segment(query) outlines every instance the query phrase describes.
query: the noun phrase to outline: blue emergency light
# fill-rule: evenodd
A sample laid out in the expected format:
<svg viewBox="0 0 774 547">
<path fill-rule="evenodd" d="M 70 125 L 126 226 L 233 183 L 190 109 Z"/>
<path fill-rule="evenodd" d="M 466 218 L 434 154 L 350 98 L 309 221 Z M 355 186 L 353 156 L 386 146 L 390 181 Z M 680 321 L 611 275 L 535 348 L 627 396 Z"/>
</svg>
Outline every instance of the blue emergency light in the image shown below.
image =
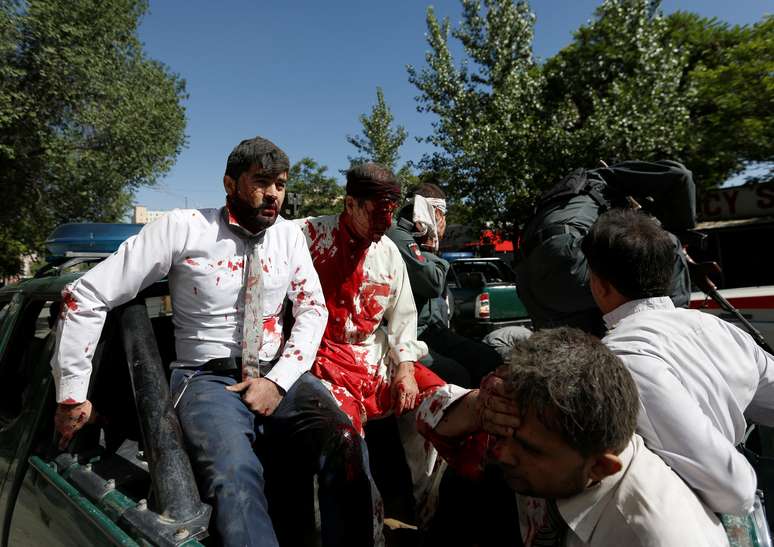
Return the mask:
<svg viewBox="0 0 774 547">
<path fill-rule="evenodd" d="M 476 254 L 472 251 L 444 251 L 440 253 L 440 257 L 448 261 L 464 258 L 474 258 Z"/>
<path fill-rule="evenodd" d="M 50 263 L 57 262 L 70 258 L 107 256 L 115 252 L 124 241 L 139 232 L 143 226 L 142 224 L 110 223 L 69 223 L 58 226 L 49 236 L 45 242 L 47 254 L 46 261 Z"/>
</svg>

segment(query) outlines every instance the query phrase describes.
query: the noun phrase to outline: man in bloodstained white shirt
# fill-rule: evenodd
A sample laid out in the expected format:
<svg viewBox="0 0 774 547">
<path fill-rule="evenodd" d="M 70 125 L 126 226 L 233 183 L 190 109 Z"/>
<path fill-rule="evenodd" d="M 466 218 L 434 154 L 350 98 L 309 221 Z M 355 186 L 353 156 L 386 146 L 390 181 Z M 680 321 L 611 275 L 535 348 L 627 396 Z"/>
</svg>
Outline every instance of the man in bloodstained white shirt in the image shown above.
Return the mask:
<svg viewBox="0 0 774 547">
<path fill-rule="evenodd" d="M 440 402 L 433 408 L 440 414 L 445 408 L 443 394 L 460 389 L 448 384 L 417 362 L 427 351 L 427 346 L 417 339 L 417 315 L 412 292 L 404 261 L 396 245 L 384 235 L 391 224 L 400 194 L 400 186 L 394 174 L 379 164 L 368 163 L 352 167 L 347 173 L 345 209 L 341 214 L 299 220 L 307 240 L 314 265 L 319 275 L 329 313 L 328 321 L 312 371 L 330 390 L 357 430 L 363 433 L 363 425 L 368 419 L 411 411 L 425 397 L 436 396 Z M 417 433 L 414 420 L 408 420 L 408 426 L 399 429 L 414 483 L 416 501 L 422 506 L 426 479 L 437 454 Z"/>
<path fill-rule="evenodd" d="M 591 292 L 602 312 L 608 331 L 603 341 L 627 366 L 638 385 L 641 401 L 638 429 L 646 444 L 692 487 L 708 507 L 716 512 L 743 515 L 752 509 L 757 485 L 756 474 L 747 459 L 735 447 L 744 437 L 748 419 L 764 425 L 774 425 L 774 357 L 759 347 L 750 335 L 720 318 L 695 310 L 675 308 L 670 299 L 674 247 L 669 235 L 654 218 L 633 210 L 612 210 L 600 216 L 583 240 L 582 249 L 589 263 Z"/>
<path fill-rule="evenodd" d="M 99 339 L 107 311 L 132 299 L 139 291 L 168 275 L 173 305 L 177 360 L 172 364 L 171 391 L 179 400 L 178 411 L 203 499 L 214 505 L 215 532 L 224 546 L 264 546 L 296 543 L 299 506 L 288 492 L 271 499 L 274 524 L 269 516 L 264 488 L 264 469 L 281 484 L 294 485 L 318 472 L 323 545 L 370 545 L 382 543 L 379 499 L 369 473 L 365 445 L 329 393 L 309 371 L 328 317 L 322 291 L 301 230 L 279 215 L 290 165 L 285 153 L 268 140 L 258 137 L 241 142 L 229 155 L 224 178 L 227 205 L 221 209 L 175 210 L 144 227 L 139 234 L 123 243 L 117 252 L 64 289 L 63 319 L 58 322 L 57 345 L 52 363 L 58 405 L 54 419 L 64 446 L 80 427 L 97 415 L 87 398 L 93 352 Z M 288 339 L 283 341 L 283 308 L 288 297 L 295 321 Z M 259 440 L 261 460 L 253 449 Z"/>
</svg>

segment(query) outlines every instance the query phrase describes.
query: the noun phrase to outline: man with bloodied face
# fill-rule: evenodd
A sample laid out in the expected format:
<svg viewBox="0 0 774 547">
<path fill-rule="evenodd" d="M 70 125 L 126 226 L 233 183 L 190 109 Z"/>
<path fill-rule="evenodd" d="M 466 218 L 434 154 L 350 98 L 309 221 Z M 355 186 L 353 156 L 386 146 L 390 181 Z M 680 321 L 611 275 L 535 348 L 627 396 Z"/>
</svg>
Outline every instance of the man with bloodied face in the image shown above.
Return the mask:
<svg viewBox="0 0 774 547">
<path fill-rule="evenodd" d="M 399 415 L 414 409 L 422 399 L 438 391 L 461 389 L 446 385 L 440 378 L 417 362 L 427 351 L 427 346 L 417 339 L 417 314 L 406 268 L 398 247 L 384 235 L 391 225 L 400 194 L 400 187 L 393 173 L 375 162 L 352 167 L 347 173 L 345 208 L 341 214 L 303 219 L 299 221 L 308 243 L 314 265 L 319 275 L 329 313 L 328 321 L 312 371 L 326 385 L 360 434 L 367 419 L 385 416 L 393 412 Z M 435 453 L 424 441 L 417 443 L 416 426 L 401 432 L 403 443 L 421 446 L 417 455 L 409 462 L 415 482 L 421 480 L 418 469 L 431 469 Z M 445 407 L 436 404 L 439 413 Z"/>
<path fill-rule="evenodd" d="M 318 474 L 322 545 L 372 545 L 382 543 L 379 499 L 369 474 L 366 447 L 331 395 L 313 375 L 309 374 L 327 318 L 322 291 L 300 228 L 279 216 L 290 164 L 284 152 L 268 140 L 258 137 L 241 142 L 229 155 L 223 180 L 227 205 L 219 209 L 174 210 L 126 241 L 114 254 L 65 289 L 65 319 L 58 322 L 57 348 L 52 364 L 59 403 L 55 420 L 64 445 L 95 413 L 86 397 L 93 353 L 108 310 L 134 298 L 140 290 L 168 275 L 173 304 L 176 350 L 170 385 L 202 497 L 214 507 L 212 531 L 219 544 L 230 546 L 300 545 L 305 505 L 300 495 Z M 283 309 L 291 305 L 294 323 L 287 341 L 283 336 Z"/>
</svg>

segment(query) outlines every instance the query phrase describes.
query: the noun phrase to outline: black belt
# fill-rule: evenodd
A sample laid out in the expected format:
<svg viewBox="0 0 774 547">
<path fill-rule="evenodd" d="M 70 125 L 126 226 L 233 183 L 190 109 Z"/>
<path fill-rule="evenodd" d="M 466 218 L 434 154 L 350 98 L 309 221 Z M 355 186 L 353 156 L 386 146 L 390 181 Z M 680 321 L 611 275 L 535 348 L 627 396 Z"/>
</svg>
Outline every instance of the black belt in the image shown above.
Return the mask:
<svg viewBox="0 0 774 547">
<path fill-rule="evenodd" d="M 232 372 L 241 370 L 242 362 L 242 357 L 223 357 L 221 358 L 217 358 L 211 359 L 197 369 L 204 372 Z"/>
</svg>

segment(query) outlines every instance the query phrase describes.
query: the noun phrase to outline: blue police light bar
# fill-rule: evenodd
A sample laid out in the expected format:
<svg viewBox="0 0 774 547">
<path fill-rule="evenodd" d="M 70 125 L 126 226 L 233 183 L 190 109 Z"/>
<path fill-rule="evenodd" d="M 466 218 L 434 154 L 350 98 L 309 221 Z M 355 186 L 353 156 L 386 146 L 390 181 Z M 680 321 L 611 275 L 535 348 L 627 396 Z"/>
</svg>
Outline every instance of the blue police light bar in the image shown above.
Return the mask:
<svg viewBox="0 0 774 547">
<path fill-rule="evenodd" d="M 448 261 L 464 258 L 474 258 L 476 254 L 472 251 L 445 251 L 440 253 L 440 257 Z"/>
<path fill-rule="evenodd" d="M 115 252 L 124 241 L 139 232 L 143 226 L 142 224 L 96 223 L 67 223 L 59 226 L 51 233 L 45 242 L 47 254 L 46 262 L 56 262 L 66 258 L 107 256 Z"/>
</svg>

